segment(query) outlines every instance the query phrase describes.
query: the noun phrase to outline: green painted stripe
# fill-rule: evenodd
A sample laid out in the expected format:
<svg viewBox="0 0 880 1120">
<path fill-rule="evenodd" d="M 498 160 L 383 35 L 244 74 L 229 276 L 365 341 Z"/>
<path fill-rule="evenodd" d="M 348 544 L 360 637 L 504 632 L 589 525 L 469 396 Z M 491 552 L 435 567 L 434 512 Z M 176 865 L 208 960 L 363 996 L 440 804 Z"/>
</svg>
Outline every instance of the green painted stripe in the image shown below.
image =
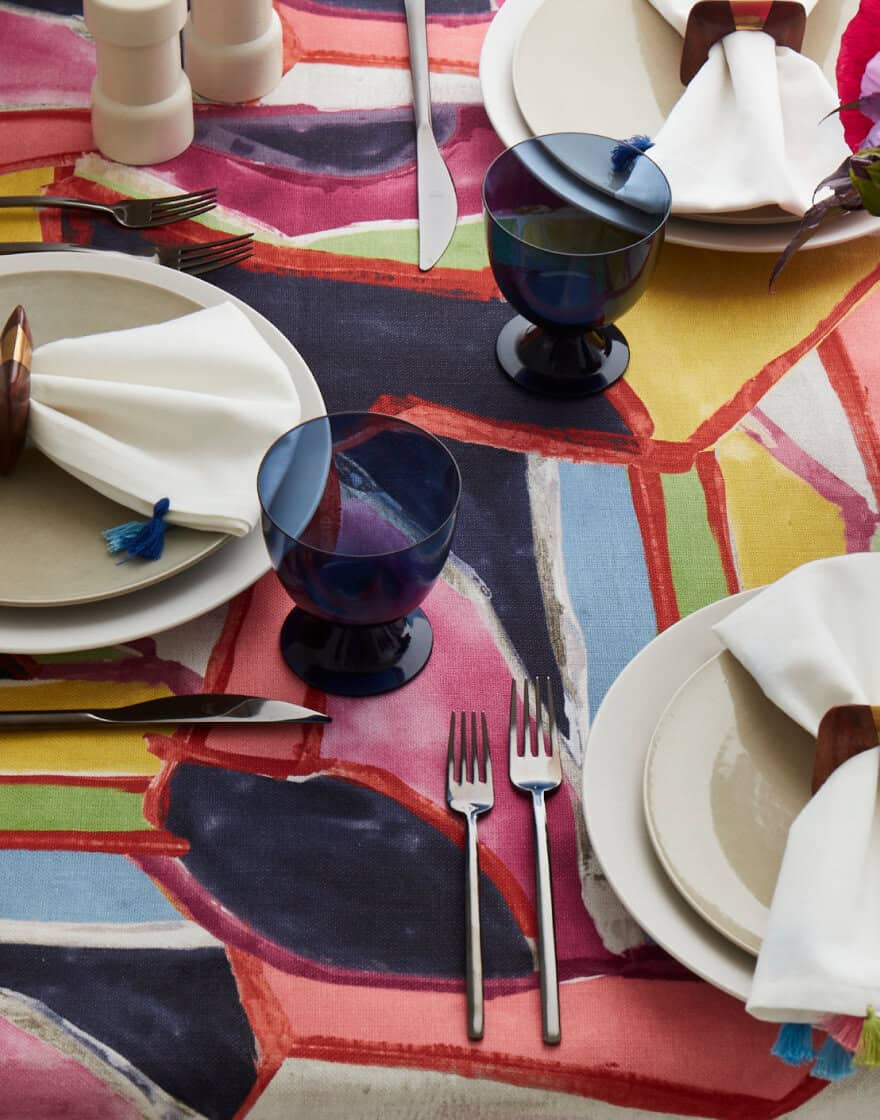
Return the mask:
<svg viewBox="0 0 880 1120">
<path fill-rule="evenodd" d="M 334 233 L 326 237 L 311 238 L 306 248 L 363 258 L 392 260 L 415 265 L 418 259 L 418 232 L 415 226 L 404 228 L 383 228 Z M 448 248 L 439 262 L 439 267 L 478 271 L 485 268 L 488 262 L 483 222 L 460 222 Z"/>
<path fill-rule="evenodd" d="M 704 493 L 695 468 L 687 473 L 662 475 L 662 483 L 666 508 L 668 544 L 674 588 L 680 613 L 685 616 L 726 596 L 728 590 L 717 545 L 709 527 Z"/>
<path fill-rule="evenodd" d="M 56 785 L 0 784 L 0 830 L 36 830 L 121 831 L 142 830 L 147 827 L 142 811 L 143 795 L 114 789 Z"/>
</svg>

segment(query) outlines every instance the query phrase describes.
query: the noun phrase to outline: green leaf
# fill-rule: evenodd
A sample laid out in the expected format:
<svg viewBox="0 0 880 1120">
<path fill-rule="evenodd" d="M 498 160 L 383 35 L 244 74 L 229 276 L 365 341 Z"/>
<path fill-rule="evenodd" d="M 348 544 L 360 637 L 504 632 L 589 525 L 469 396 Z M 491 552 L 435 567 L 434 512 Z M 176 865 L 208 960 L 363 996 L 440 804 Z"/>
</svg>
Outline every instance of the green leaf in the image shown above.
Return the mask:
<svg viewBox="0 0 880 1120">
<path fill-rule="evenodd" d="M 875 215 L 880 215 L 880 149 L 873 148 L 857 152 L 850 160 L 850 179 L 861 200 L 863 206 L 871 213 Z"/>
</svg>

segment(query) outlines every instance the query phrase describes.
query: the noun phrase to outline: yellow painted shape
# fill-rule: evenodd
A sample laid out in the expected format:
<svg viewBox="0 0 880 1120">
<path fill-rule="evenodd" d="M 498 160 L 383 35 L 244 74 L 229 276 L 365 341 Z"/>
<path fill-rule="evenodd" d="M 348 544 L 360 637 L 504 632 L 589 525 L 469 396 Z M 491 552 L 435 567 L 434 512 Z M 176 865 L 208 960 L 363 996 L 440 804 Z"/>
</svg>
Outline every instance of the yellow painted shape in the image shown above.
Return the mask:
<svg viewBox="0 0 880 1120">
<path fill-rule="evenodd" d="M 776 293 L 769 295 L 767 285 L 775 255 L 719 252 L 664 244 L 656 272 L 644 296 L 619 322 L 633 350 L 627 379 L 655 421 L 655 438 L 683 442 L 771 360 L 795 346 L 827 316 L 846 293 L 880 262 L 875 238 L 865 238 L 842 245 L 796 253 L 779 278 Z"/>
<path fill-rule="evenodd" d="M 0 209 L 0 241 L 42 241 L 42 234 L 37 210 L 31 208 Z M 18 171 L 0 175 L 0 196 L 21 195 L 33 195 L 41 193 L 41 188 L 53 181 L 55 170 L 51 166 Z"/>
<path fill-rule="evenodd" d="M 743 432 L 733 431 L 718 442 L 717 453 L 725 484 L 729 522 L 742 589 L 769 584 L 804 562 L 821 557 L 838 555 L 846 551 L 844 524 L 839 509 L 818 494 L 806 483 L 780 464 L 761 446 Z"/>
<path fill-rule="evenodd" d="M 144 738 L 145 728 L 91 730 L 65 729 L 23 732 L 3 731 L 0 752 L 0 773 L 68 773 L 152 775 L 159 771 L 160 761 L 148 752 Z M 66 708 L 114 707 L 170 695 L 168 688 L 140 682 L 128 683 L 77 681 L 54 681 L 24 685 L 16 683 L 0 688 L 0 710 L 48 710 Z"/>
</svg>

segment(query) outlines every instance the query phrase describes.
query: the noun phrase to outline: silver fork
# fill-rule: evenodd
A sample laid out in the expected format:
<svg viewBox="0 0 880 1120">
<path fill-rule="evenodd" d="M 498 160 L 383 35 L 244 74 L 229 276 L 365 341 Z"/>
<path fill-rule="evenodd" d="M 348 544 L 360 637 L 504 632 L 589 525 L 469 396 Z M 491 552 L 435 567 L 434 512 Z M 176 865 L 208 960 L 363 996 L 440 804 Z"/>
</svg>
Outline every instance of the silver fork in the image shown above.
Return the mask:
<svg viewBox="0 0 880 1120">
<path fill-rule="evenodd" d="M 171 268 L 194 275 L 199 275 L 229 265 L 238 263 L 250 257 L 253 251 L 253 234 L 243 234 L 205 243 L 183 246 L 155 246 L 149 252 L 118 250 L 107 250 L 79 244 L 42 242 L 14 242 L 0 243 L 0 256 L 20 253 L 65 251 L 115 253 L 154 261 Z"/>
<path fill-rule="evenodd" d="M 126 200 L 111 204 L 105 204 L 83 199 L 42 195 L 34 196 L 0 196 L 0 208 L 23 207 L 72 209 L 107 214 L 113 217 L 118 224 L 127 228 L 153 228 L 180 221 L 191 219 L 213 208 L 217 200 L 217 188 L 209 188 L 189 193 L 156 198 Z"/>
<path fill-rule="evenodd" d="M 558 1044 L 561 1040 L 561 1030 L 550 858 L 545 795 L 559 787 L 562 777 L 552 690 L 549 678 L 545 678 L 546 693 L 547 737 L 545 743 L 541 694 L 541 678 L 534 681 L 535 722 L 533 731 L 530 721 L 529 680 L 523 680 L 523 729 L 521 754 L 517 720 L 517 701 L 516 680 L 512 681 L 509 728 L 509 773 L 512 784 L 520 790 L 531 794 L 533 806 L 538 922 L 538 949 L 543 1038 L 545 1043 Z"/>
<path fill-rule="evenodd" d="M 466 974 L 468 1037 L 473 1040 L 482 1040 L 484 1030 L 483 972 L 479 894 L 479 862 L 477 842 L 477 816 L 493 808 L 494 798 L 490 751 L 485 712 L 481 713 L 482 751 L 479 750 L 476 712 L 470 712 L 471 735 L 468 745 L 467 720 L 465 712 L 460 713 L 460 751 L 456 754 L 455 741 L 456 713 L 451 714 L 447 758 L 447 801 L 451 809 L 465 816 L 467 833 L 465 914 L 466 932 Z"/>
</svg>

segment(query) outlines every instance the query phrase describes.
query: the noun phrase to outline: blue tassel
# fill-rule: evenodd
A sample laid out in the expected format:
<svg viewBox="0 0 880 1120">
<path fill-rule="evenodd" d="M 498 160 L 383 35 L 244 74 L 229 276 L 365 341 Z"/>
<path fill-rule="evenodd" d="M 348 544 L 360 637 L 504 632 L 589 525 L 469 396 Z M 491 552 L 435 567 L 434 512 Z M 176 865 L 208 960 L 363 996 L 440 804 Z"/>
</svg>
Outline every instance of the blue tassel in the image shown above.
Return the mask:
<svg viewBox="0 0 880 1120">
<path fill-rule="evenodd" d="M 611 158 L 612 167 L 615 172 L 624 173 L 630 170 L 637 156 L 633 149 L 644 152 L 654 146 L 652 141 L 649 137 L 642 135 L 636 135 L 616 145 L 612 151 Z"/>
<path fill-rule="evenodd" d="M 853 1053 L 847 1050 L 829 1035 L 819 1052 L 817 1060 L 811 1071 L 811 1076 L 831 1081 L 839 1080 L 854 1073 Z"/>
<path fill-rule="evenodd" d="M 817 1056 L 812 1044 L 812 1026 L 808 1024 L 787 1023 L 782 1025 L 770 1053 L 789 1065 L 796 1066 L 802 1065 L 812 1062 Z"/>
<path fill-rule="evenodd" d="M 154 505 L 152 518 L 148 522 L 131 521 L 103 531 L 102 534 L 107 544 L 108 551 L 112 554 L 124 551 L 129 554 L 120 563 L 134 556 L 150 560 L 158 559 L 162 553 L 164 545 L 165 517 L 170 507 L 169 499 L 163 498 Z"/>
</svg>

